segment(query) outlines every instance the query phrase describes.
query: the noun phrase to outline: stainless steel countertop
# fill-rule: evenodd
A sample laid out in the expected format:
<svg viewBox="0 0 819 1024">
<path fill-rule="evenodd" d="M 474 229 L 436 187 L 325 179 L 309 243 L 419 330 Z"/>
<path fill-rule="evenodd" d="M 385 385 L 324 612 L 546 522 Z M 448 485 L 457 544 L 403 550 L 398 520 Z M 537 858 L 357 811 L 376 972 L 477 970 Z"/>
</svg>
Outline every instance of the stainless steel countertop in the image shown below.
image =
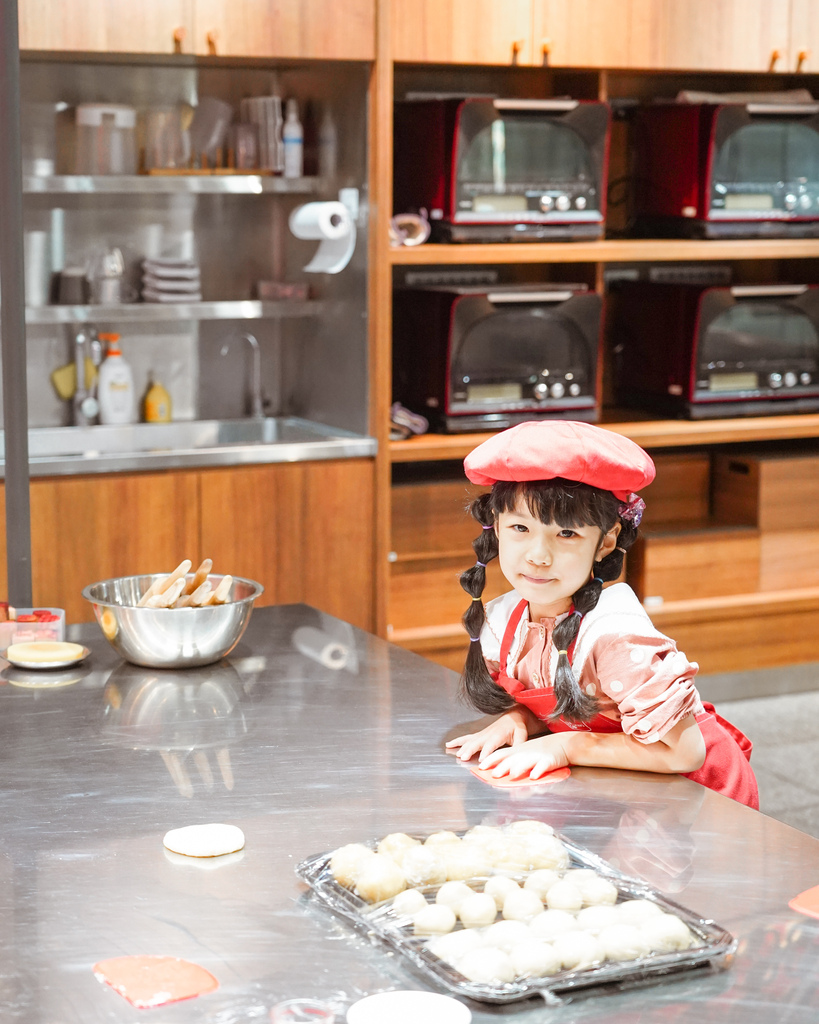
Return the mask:
<svg viewBox="0 0 819 1024">
<path fill-rule="evenodd" d="M 59 688 L 25 688 L 26 675 L 7 668 L 0 677 L 2 785 L 0 792 L 0 1021 L 52 1024 L 153 1021 L 157 1024 L 267 1022 L 269 1006 L 286 997 L 309 996 L 333 1000 L 342 1011 L 364 994 L 428 984 L 321 906 L 293 873 L 300 859 L 344 844 L 397 831 L 422 832 L 535 816 L 734 933 L 740 943 L 732 968 L 629 991 L 588 995 L 551 1010 L 537 1000 L 497 1007 L 471 1004 L 474 1021 L 557 1022 L 814 1023 L 819 1012 L 819 921 L 789 911 L 787 900 L 819 881 L 819 841 L 680 778 L 582 768 L 552 787 L 507 790 L 488 787 L 442 749 L 443 740 L 475 717 L 456 702 L 456 675 L 305 606 L 256 609 L 244 638 L 228 660 L 215 667 L 172 673 L 151 672 L 119 661 L 94 624 L 70 628 L 70 636 L 92 647 L 91 659 Z M 221 982 L 217 992 L 151 1011 L 136 1010 L 92 974 L 94 962 L 117 955 L 150 953 L 182 957 L 207 967 Z M 172 863 L 164 854 L 161 837 L 168 828 L 210 821 L 237 823 L 247 835 L 244 855 L 228 863 Z M 318 629 L 349 652 L 345 668 L 328 668 L 301 651 L 304 626 Z"/>
<path fill-rule="evenodd" d="M 308 461 L 373 456 L 378 448 L 374 438 L 294 417 L 271 417 L 263 419 L 213 420 L 119 426 L 31 428 L 28 435 L 30 476 L 59 476 L 101 473 L 150 471 L 161 469 L 195 468 Z M 0 479 L 4 474 L 4 435 L 0 430 Z"/>
</svg>

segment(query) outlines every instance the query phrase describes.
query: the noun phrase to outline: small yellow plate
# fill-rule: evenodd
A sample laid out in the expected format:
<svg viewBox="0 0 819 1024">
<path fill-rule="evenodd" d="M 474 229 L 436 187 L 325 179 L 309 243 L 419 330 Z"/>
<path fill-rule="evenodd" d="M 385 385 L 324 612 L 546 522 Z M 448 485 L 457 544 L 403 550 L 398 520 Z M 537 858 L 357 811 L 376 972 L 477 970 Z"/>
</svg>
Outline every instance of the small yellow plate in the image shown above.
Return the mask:
<svg viewBox="0 0 819 1024">
<path fill-rule="evenodd" d="M 2 655 L 7 661 L 18 668 L 37 669 L 53 669 L 75 664 L 85 659 L 90 653 L 89 649 L 79 644 L 60 641 L 33 641 L 10 645 Z"/>
</svg>

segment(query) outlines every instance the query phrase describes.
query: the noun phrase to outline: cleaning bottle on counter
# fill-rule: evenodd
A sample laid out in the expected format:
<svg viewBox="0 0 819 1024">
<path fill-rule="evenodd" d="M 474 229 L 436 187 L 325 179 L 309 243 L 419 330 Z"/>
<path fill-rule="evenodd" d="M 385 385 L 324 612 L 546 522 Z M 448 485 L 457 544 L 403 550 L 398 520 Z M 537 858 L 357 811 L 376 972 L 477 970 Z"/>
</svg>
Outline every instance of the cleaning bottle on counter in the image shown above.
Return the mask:
<svg viewBox="0 0 819 1024">
<path fill-rule="evenodd" d="M 166 423 L 171 421 L 172 408 L 170 394 L 150 370 L 149 375 L 149 381 L 147 390 L 143 398 L 143 418 L 146 423 Z"/>
<path fill-rule="evenodd" d="M 172 408 L 170 394 L 156 378 L 153 371 L 150 371 L 148 388 L 143 399 L 143 418 L 146 423 L 163 423 L 170 422 Z"/>
<path fill-rule="evenodd" d="M 284 178 L 300 178 L 303 174 L 303 164 L 304 136 L 302 124 L 299 119 L 297 101 L 291 97 L 286 103 L 286 119 L 282 131 L 282 136 L 284 155 Z"/>
<path fill-rule="evenodd" d="M 130 366 L 123 357 L 119 345 L 119 333 L 99 333 L 98 337 L 103 343 L 107 343 L 107 354 L 99 369 L 98 386 L 98 396 L 100 411 L 100 423 L 105 424 L 129 424 L 136 421 L 136 415 L 133 378 Z"/>
</svg>

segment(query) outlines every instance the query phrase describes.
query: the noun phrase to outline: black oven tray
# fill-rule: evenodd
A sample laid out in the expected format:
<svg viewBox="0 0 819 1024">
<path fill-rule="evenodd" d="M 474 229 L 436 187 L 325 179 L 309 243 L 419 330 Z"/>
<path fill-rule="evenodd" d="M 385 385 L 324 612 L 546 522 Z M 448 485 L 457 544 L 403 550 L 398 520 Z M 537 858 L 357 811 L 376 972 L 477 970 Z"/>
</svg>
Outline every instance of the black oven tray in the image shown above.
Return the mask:
<svg viewBox="0 0 819 1024">
<path fill-rule="evenodd" d="M 703 968 L 724 969 L 729 966 L 736 948 L 736 941 L 731 934 L 711 920 L 700 917 L 641 881 L 623 875 L 597 855 L 555 833 L 570 854 L 570 867 L 592 868 L 614 884 L 618 891 L 618 902 L 624 899 L 647 899 L 656 903 L 661 909 L 682 919 L 699 941 L 687 950 L 670 953 L 655 953 L 627 962 L 608 962 L 580 969 L 562 971 L 549 977 L 517 979 L 510 983 L 478 983 L 466 978 L 426 947 L 429 939 L 412 935 L 407 917 L 400 917 L 391 908 L 392 899 L 370 905 L 334 879 L 328 867 L 333 851 L 312 856 L 296 866 L 296 873 L 314 892 L 322 903 L 369 937 L 378 939 L 397 952 L 429 982 L 455 995 L 482 1002 L 502 1004 L 540 996 L 548 1003 L 560 1003 L 591 988 L 643 985 Z M 439 886 L 418 886 L 426 895 L 434 894 Z M 377 840 L 363 843 L 375 849 Z M 511 876 L 519 880 L 525 878 L 525 874 Z M 414 838 L 424 840 L 425 836 L 415 833 Z M 471 880 L 480 883 L 486 879 Z"/>
</svg>

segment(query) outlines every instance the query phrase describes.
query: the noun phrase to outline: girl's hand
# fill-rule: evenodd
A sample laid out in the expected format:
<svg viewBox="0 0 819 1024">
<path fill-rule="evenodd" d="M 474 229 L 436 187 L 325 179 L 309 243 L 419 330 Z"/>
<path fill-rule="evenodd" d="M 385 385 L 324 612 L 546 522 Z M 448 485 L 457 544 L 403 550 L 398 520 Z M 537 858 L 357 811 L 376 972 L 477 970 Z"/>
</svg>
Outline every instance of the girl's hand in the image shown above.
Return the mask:
<svg viewBox="0 0 819 1024">
<path fill-rule="evenodd" d="M 538 779 L 556 769 L 569 766 L 570 762 L 564 740 L 564 734 L 556 733 L 529 740 L 519 744 L 511 750 L 499 751 L 486 755 L 482 754 L 478 767 L 482 769 L 492 769 L 491 774 L 496 778 L 507 776 L 513 779 L 528 777 L 532 779 Z"/>
<path fill-rule="evenodd" d="M 502 715 L 488 726 L 476 733 L 468 734 L 449 740 L 446 744 L 446 749 L 455 752 L 457 757 L 467 762 L 478 752 L 481 760 L 499 748 L 523 743 L 529 735 L 527 711 L 514 709 Z"/>
</svg>

